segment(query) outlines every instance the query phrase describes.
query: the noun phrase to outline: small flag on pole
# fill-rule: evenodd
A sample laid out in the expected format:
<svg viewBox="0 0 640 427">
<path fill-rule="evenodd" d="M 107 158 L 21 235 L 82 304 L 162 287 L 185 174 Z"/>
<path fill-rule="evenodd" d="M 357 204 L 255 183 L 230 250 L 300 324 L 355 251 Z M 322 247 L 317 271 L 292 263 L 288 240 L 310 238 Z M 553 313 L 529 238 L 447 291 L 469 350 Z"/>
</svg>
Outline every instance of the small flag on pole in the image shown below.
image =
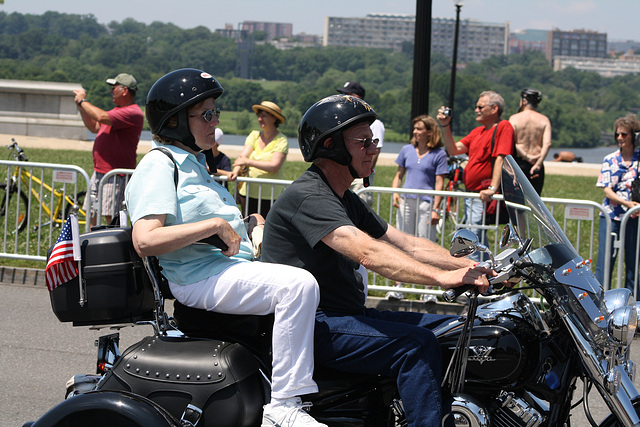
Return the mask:
<svg viewBox="0 0 640 427">
<path fill-rule="evenodd" d="M 65 221 L 60 234 L 48 260 L 45 271 L 45 282 L 50 292 L 60 285 L 71 280 L 78 275 L 78 270 L 75 259 L 74 254 L 79 254 L 79 247 L 77 219 L 76 215 L 72 215 Z M 75 228 L 76 234 L 72 233 Z"/>
</svg>

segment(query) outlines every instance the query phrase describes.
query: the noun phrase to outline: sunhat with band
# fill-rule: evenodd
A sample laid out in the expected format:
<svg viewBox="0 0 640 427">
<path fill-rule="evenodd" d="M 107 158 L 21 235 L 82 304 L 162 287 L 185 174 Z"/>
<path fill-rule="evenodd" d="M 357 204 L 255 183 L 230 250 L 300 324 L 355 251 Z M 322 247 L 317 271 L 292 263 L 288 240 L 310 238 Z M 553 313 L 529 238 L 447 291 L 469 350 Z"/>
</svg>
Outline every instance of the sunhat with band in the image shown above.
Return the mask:
<svg viewBox="0 0 640 427">
<path fill-rule="evenodd" d="M 259 110 L 264 111 L 272 115 L 278 119 L 280 123 L 285 123 L 286 119 L 282 114 L 280 107 L 276 104 L 272 102 L 268 101 L 263 101 L 259 104 L 256 104 L 252 106 L 253 111 L 257 114 Z"/>
</svg>

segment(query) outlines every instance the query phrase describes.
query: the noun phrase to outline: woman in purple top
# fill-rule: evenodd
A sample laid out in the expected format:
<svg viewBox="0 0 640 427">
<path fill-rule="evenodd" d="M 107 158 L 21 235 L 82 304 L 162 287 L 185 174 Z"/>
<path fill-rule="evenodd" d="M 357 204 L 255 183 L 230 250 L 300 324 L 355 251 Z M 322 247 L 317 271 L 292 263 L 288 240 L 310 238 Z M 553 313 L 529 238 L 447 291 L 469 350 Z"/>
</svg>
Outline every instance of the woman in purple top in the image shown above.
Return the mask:
<svg viewBox="0 0 640 427">
<path fill-rule="evenodd" d="M 404 146 L 395 161 L 398 165 L 398 169 L 392 183 L 392 188 L 400 188 L 406 173 L 406 179 L 402 188 L 408 189 L 431 190 L 443 190 L 444 184 L 444 178 L 448 171 L 447 157 L 446 153 L 442 148 L 441 132 L 434 118 L 427 115 L 419 115 L 412 120 L 413 134 L 410 145 Z M 431 196 L 426 195 L 406 194 L 393 193 L 393 205 L 398 208 L 397 217 L 397 228 L 404 232 L 435 241 L 437 240 L 436 225 L 439 220 L 438 208 L 443 197 L 434 195 L 432 204 Z"/>
</svg>

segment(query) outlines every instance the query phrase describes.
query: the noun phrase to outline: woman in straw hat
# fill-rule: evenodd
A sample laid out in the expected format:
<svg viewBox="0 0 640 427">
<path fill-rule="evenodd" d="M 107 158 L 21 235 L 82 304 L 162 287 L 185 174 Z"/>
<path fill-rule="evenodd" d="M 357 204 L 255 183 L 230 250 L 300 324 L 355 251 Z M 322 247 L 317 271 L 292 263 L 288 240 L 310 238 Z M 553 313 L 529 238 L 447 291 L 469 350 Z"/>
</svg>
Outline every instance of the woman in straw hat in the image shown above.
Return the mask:
<svg viewBox="0 0 640 427">
<path fill-rule="evenodd" d="M 253 105 L 252 109 L 256 113 L 261 131 L 252 131 L 245 141 L 244 149 L 234 163 L 233 173 L 236 177 L 243 169 L 247 169 L 247 176 L 251 178 L 276 179 L 284 179 L 284 172 L 282 167 L 285 161 L 289 147 L 287 138 L 278 130 L 278 126 L 286 121 L 279 106 L 269 101 L 263 101 L 259 104 Z M 262 192 L 259 184 L 243 183 L 240 187 L 239 191 L 242 210 L 245 214 L 259 213 L 265 218 L 273 202 L 280 195 L 284 188 L 283 186 L 262 186 Z M 247 196 L 247 187 L 249 187 L 249 193 Z"/>
</svg>

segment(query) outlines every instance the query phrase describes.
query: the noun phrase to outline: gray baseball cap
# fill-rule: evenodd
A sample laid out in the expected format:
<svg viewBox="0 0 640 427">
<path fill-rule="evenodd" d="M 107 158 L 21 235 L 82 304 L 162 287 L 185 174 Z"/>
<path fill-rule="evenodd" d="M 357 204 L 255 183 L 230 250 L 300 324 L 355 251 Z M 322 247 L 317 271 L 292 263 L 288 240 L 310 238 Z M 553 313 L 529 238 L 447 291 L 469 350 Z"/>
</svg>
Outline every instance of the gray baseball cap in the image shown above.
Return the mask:
<svg viewBox="0 0 640 427">
<path fill-rule="evenodd" d="M 105 80 L 107 84 L 112 85 L 121 84 L 126 87 L 134 91 L 137 91 L 137 82 L 135 78 L 130 74 L 122 73 L 113 78 Z"/>
</svg>

